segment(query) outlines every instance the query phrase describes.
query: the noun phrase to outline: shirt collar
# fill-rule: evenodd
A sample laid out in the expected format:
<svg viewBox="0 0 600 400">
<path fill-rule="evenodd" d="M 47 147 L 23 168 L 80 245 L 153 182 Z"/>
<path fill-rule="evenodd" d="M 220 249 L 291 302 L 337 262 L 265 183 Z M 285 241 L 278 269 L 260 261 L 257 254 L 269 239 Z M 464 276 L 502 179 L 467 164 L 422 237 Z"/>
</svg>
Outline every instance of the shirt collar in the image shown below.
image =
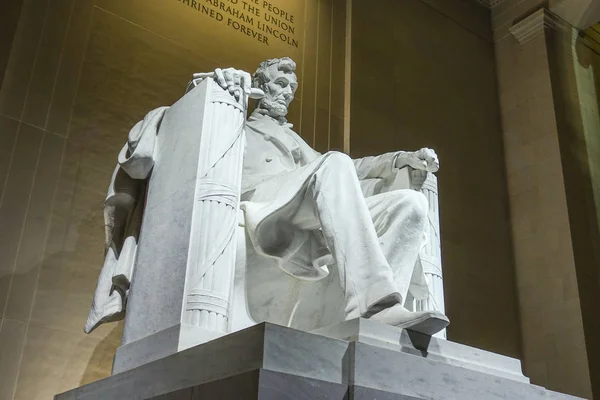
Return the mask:
<svg viewBox="0 0 600 400">
<path fill-rule="evenodd" d="M 271 120 L 284 128 L 292 129 L 293 125 L 294 124 L 289 123 L 285 117 L 275 118 L 268 115 L 266 110 L 258 108 L 256 108 L 251 115 L 250 119 L 253 120 L 257 120 L 263 118 L 267 118 Z"/>
</svg>

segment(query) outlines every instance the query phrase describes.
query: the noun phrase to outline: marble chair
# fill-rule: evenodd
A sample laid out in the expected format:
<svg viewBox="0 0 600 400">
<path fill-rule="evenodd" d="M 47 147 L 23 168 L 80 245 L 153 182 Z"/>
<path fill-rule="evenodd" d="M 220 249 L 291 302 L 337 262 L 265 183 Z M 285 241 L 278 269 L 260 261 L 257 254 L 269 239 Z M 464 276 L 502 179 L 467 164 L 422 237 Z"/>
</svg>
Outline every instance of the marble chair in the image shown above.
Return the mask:
<svg viewBox="0 0 600 400">
<path fill-rule="evenodd" d="M 115 357 L 113 373 L 118 373 L 262 322 L 269 322 L 311 332 L 343 321 L 343 297 L 335 266 L 325 265 L 331 273 L 319 281 L 303 281 L 286 274 L 274 261 L 258 256 L 247 243 L 244 216 L 237 201 L 240 196 L 245 140 L 246 99 L 237 100 L 217 85 L 213 79 L 205 79 L 172 106 L 153 110 L 131 130 L 127 143 L 120 154 L 107 197 L 106 217 L 108 250 L 85 329 L 89 332 L 102 323 L 125 317 L 122 342 Z M 440 249 L 437 187 L 436 176 L 405 168 L 400 170 L 392 183 L 386 183 L 388 190 L 409 188 L 422 191 L 429 201 L 428 241 L 419 256 L 432 293 L 427 300 L 418 302 L 407 298 L 406 307 L 413 310 L 444 310 Z M 367 183 L 363 189 L 368 196 L 367 187 L 379 187 Z M 445 337 L 443 330 L 435 336 Z"/>
</svg>

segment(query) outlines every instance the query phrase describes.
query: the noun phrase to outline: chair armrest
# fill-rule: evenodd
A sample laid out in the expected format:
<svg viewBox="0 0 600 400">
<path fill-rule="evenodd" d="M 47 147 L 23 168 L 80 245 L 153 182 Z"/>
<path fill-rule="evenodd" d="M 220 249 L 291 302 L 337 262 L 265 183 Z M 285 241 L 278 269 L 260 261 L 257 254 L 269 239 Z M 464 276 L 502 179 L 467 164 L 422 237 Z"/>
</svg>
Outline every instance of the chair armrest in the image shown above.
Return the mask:
<svg viewBox="0 0 600 400">
<path fill-rule="evenodd" d="M 437 196 L 437 177 L 432 173 L 420 170 L 416 170 L 407 166 L 397 170 L 397 171 L 393 178 L 388 180 L 378 179 L 377 186 L 376 184 L 377 189 L 364 194 L 367 195 L 372 195 L 402 189 L 410 189 L 420 191 L 426 190 L 435 193 Z"/>
</svg>

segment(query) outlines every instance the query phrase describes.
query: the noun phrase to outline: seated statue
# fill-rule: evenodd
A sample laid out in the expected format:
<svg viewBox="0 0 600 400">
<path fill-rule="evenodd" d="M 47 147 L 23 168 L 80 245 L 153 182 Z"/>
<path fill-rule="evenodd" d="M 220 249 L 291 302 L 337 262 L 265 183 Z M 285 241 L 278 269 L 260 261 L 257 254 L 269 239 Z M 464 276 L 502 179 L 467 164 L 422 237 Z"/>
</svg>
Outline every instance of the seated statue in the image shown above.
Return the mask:
<svg viewBox="0 0 600 400">
<path fill-rule="evenodd" d="M 209 74 L 196 74 L 188 87 L 189 91 L 205 79 L 212 79 L 237 100 L 242 96 L 263 96 L 245 124 L 246 151 L 243 165 L 240 209 L 244 211 L 246 230 L 253 252 L 276 260 L 285 273 L 303 280 L 318 280 L 328 273 L 325 266 L 336 265 L 344 298 L 345 320 L 361 317 L 431 335 L 445 328 L 449 322 L 446 316 L 436 311 L 411 311 L 404 307 L 409 292 L 416 300 L 426 298 L 429 292 L 422 267 L 417 261 L 420 249 L 424 246 L 428 207 L 427 200 L 420 192 L 408 189 L 382 192 L 380 186 L 393 179 L 398 170 L 406 166 L 419 170 L 434 172 L 440 167 L 435 151 L 426 148 L 413 152 L 400 151 L 353 160 L 345 154 L 333 151 L 321 154 L 314 150 L 294 131 L 285 118 L 298 85 L 294 61 L 286 57 L 262 62 L 252 77 L 245 71 L 228 68 Z M 163 108 L 152 111 L 132 132 L 128 145 L 119 158 L 119 165 L 113 177 L 106 204 L 107 240 L 107 254 L 85 330 L 89 332 L 101 323 L 123 318 L 129 291 L 135 291 L 135 280 L 131 278 L 136 242 L 140 228 L 144 193 L 143 179 L 149 175 L 153 163 L 140 157 L 130 164 L 134 148 L 142 149 L 144 138 L 142 131 L 151 128 L 157 130 L 164 112 Z M 126 190 L 118 188 L 122 169 L 132 178 Z"/>
</svg>

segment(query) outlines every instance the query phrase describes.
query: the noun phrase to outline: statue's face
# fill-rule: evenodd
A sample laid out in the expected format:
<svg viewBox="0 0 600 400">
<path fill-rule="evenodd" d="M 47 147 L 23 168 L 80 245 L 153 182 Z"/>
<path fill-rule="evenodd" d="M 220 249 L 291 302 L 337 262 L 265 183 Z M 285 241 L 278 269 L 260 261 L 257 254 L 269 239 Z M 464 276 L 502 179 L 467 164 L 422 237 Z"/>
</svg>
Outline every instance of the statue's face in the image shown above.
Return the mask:
<svg viewBox="0 0 600 400">
<path fill-rule="evenodd" d="M 289 105 L 293 99 L 296 90 L 298 86 L 297 78 L 294 72 L 287 72 L 279 70 L 277 64 L 271 66 L 267 69 L 266 74 L 270 79 L 262 88 L 265 93 L 265 97 L 260 102 L 258 106 L 266 111 L 269 116 L 276 118 L 283 117 L 287 114 Z"/>
</svg>

